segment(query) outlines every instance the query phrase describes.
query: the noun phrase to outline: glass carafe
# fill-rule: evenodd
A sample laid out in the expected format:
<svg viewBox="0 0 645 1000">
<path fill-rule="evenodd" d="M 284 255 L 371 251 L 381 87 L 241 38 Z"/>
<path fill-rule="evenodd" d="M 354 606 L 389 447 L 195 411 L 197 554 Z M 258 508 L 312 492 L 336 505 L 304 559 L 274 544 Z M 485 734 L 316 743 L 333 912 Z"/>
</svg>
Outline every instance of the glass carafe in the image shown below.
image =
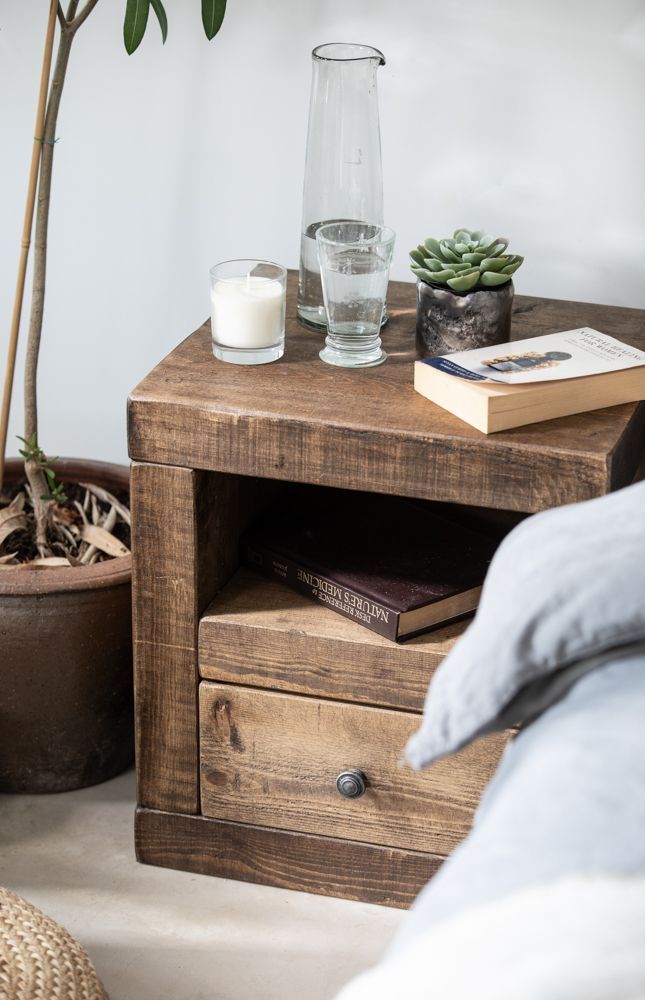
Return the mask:
<svg viewBox="0 0 645 1000">
<path fill-rule="evenodd" d="M 332 43 L 319 46 L 312 52 L 313 66 L 304 186 L 298 299 L 298 317 L 307 325 L 324 331 L 326 324 L 315 234 L 319 227 L 329 222 L 358 221 L 383 224 L 382 174 L 376 69 L 385 63 L 384 55 L 377 49 L 362 44 Z"/>
</svg>

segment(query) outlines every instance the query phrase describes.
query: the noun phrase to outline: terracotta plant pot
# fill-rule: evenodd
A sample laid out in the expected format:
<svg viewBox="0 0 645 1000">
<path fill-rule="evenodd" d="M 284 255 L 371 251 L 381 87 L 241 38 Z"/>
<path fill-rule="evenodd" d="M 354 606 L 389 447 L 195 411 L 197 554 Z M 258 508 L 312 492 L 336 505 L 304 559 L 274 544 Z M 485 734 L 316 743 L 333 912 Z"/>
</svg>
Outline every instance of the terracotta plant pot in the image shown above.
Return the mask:
<svg viewBox="0 0 645 1000">
<path fill-rule="evenodd" d="M 512 280 L 498 287 L 463 293 L 455 293 L 449 288 L 437 287 L 417 280 L 417 310 L 416 341 L 418 357 L 431 357 L 503 343 L 510 340 L 512 307 L 514 290 Z"/>
<path fill-rule="evenodd" d="M 133 713 L 131 627 L 131 555 L 86 567 L 0 570 L 0 792 L 53 792 L 85 787 L 105 780 L 123 771 L 133 760 Z M 129 470 L 123 466 L 62 458 L 55 463 L 59 478 L 67 482 L 92 482 L 111 491 L 129 488 Z M 24 475 L 20 460 L 7 462 L 6 482 L 16 482 Z"/>
</svg>

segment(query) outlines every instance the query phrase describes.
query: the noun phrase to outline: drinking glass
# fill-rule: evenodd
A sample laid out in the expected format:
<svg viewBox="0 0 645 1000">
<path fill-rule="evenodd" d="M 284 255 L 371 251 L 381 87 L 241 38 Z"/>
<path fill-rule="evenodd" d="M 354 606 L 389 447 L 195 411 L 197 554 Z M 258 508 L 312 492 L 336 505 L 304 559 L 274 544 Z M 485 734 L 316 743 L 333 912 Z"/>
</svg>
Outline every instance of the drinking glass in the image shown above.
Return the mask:
<svg viewBox="0 0 645 1000">
<path fill-rule="evenodd" d="M 325 346 L 319 356 L 324 362 L 343 367 L 368 367 L 380 364 L 387 358 L 381 347 L 380 331 L 385 305 L 389 272 L 395 238 L 393 230 L 377 224 L 352 221 L 342 221 L 324 225 L 317 230 L 316 237 L 327 326 Z"/>
</svg>

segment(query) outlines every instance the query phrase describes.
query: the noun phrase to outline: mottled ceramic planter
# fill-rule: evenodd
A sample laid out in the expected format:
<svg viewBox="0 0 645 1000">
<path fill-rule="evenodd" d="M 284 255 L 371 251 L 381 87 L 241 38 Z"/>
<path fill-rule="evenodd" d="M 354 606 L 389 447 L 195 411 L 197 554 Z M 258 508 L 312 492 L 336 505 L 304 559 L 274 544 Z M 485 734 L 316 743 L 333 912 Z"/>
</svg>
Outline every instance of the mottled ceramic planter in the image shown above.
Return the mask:
<svg viewBox="0 0 645 1000">
<path fill-rule="evenodd" d="M 417 281 L 417 316 L 416 335 L 417 351 L 420 357 L 430 357 L 503 343 L 510 339 L 512 306 L 514 290 L 512 280 L 500 287 L 459 294 L 447 288 L 432 286 L 422 281 Z"/>
</svg>

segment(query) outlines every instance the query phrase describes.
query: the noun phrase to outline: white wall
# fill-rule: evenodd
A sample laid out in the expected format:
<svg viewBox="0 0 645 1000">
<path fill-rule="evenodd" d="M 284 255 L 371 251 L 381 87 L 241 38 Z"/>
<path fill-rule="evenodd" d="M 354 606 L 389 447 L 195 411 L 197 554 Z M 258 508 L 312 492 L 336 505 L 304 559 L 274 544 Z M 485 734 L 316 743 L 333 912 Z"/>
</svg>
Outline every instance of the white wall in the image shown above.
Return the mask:
<svg viewBox="0 0 645 1000">
<path fill-rule="evenodd" d="M 528 258 L 515 280 L 519 292 L 645 307 L 645 9 L 641 0 L 396 0 L 231 0 L 223 30 L 210 45 L 202 34 L 198 2 L 167 2 L 171 32 L 164 48 L 155 22 L 137 54 L 126 56 L 121 39 L 122 3 L 102 1 L 76 37 L 58 129 L 44 341 L 40 374 L 41 444 L 49 452 L 125 461 L 125 400 L 128 392 L 155 362 L 204 320 L 208 312 L 207 269 L 215 260 L 254 255 L 297 266 L 311 47 L 326 40 L 362 41 L 382 48 L 388 60 L 379 76 L 387 222 L 399 233 L 393 276 L 407 279 L 407 250 L 426 235 L 445 235 L 457 226 L 483 227 L 512 238 L 512 248 Z M 0 0 L 0 358 L 5 359 L 47 4 L 46 0 Z M 18 379 L 10 434 L 21 431 L 21 396 Z"/>
</svg>

